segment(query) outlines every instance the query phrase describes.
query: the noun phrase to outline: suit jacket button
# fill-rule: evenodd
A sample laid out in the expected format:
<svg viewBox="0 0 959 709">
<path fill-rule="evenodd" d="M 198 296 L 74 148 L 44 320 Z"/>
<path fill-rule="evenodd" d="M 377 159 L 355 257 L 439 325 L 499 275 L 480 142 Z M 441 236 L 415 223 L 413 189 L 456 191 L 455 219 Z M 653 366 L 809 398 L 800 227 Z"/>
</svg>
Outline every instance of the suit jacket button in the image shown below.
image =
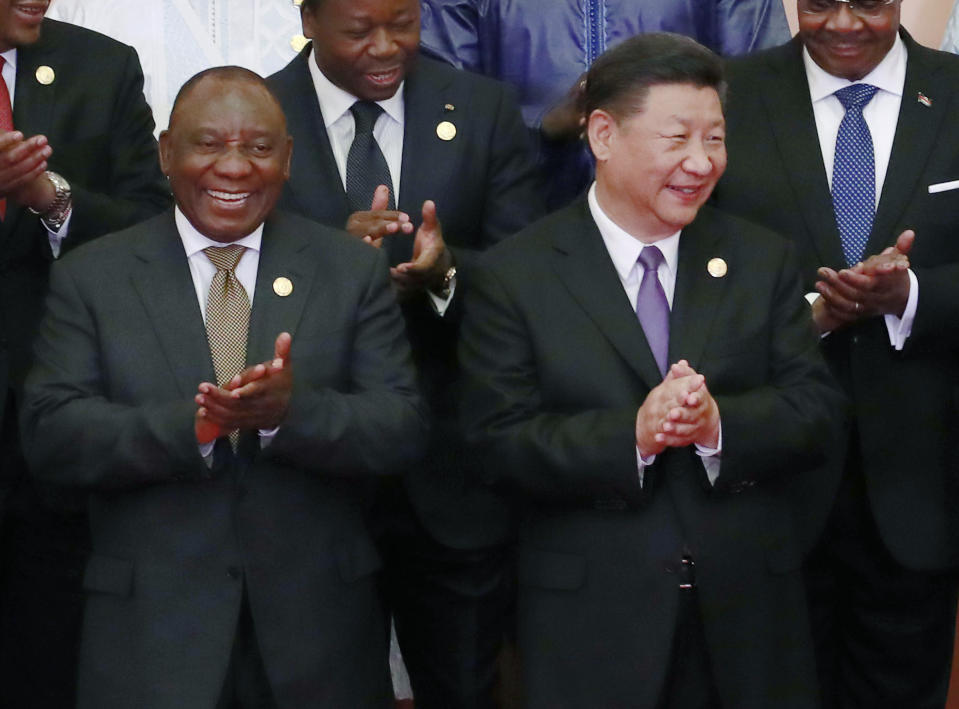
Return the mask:
<svg viewBox="0 0 959 709">
<path fill-rule="evenodd" d="M 230 578 L 234 580 L 238 580 L 241 576 L 241 571 L 239 567 L 230 565 L 227 569 L 227 574 Z"/>
</svg>

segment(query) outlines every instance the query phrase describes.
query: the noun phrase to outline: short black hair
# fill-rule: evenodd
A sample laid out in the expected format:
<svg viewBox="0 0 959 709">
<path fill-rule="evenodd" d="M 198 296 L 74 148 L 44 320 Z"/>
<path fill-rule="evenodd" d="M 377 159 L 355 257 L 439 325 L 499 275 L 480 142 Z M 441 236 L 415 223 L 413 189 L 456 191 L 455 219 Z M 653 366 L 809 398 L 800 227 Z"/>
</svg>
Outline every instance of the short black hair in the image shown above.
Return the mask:
<svg viewBox="0 0 959 709">
<path fill-rule="evenodd" d="M 207 68 L 190 77 L 180 88 L 174 100 L 169 119 L 169 125 L 172 126 L 178 107 L 197 85 L 206 79 L 228 82 L 247 83 L 259 86 L 269 95 L 279 110 L 283 113 L 280 102 L 264 78 L 258 74 L 244 67 L 230 65 Z"/>
<path fill-rule="evenodd" d="M 304 11 L 309 10 L 315 12 L 318 8 L 322 0 L 302 0 L 300 7 L 301 15 Z"/>
<path fill-rule="evenodd" d="M 609 113 L 618 121 L 641 110 L 651 86 L 666 84 L 684 84 L 702 88 L 714 88 L 719 95 L 721 102 L 725 103 L 726 87 L 722 60 L 713 52 L 687 36 L 671 33 L 647 33 L 633 36 L 600 56 L 593 64 L 587 74 L 583 95 L 584 116 L 588 117 L 597 108 Z"/>
</svg>

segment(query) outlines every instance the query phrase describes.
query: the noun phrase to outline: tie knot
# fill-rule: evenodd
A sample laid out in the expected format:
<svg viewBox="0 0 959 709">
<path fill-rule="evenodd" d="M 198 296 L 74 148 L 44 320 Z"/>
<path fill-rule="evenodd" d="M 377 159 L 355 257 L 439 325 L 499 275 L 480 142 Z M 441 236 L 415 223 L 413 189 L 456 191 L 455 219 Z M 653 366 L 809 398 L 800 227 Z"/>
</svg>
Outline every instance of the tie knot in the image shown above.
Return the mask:
<svg viewBox="0 0 959 709">
<path fill-rule="evenodd" d="M 659 267 L 664 261 L 664 256 L 658 247 L 654 246 L 646 246 L 641 251 L 637 260 L 643 267 L 646 272 L 653 271 L 657 271 Z"/>
<path fill-rule="evenodd" d="M 878 90 L 878 87 L 868 84 L 853 84 L 835 92 L 835 95 L 839 100 L 847 112 L 851 108 L 862 109 L 872 98 Z"/>
<path fill-rule="evenodd" d="M 218 271 L 234 271 L 246 247 L 235 244 L 223 247 L 208 247 L 203 250 L 208 258 L 214 265 Z"/>
<path fill-rule="evenodd" d="M 375 103 L 370 101 L 357 101 L 349 108 L 354 117 L 356 134 L 372 134 L 373 128 L 377 119 L 383 111 L 382 107 Z"/>
</svg>

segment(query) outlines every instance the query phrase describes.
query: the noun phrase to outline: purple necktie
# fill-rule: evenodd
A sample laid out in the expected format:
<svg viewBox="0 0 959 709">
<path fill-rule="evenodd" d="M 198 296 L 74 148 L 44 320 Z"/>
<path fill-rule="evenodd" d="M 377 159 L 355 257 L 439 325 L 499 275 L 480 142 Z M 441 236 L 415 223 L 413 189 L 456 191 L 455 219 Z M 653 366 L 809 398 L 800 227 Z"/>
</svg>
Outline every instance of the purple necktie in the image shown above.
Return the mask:
<svg viewBox="0 0 959 709">
<path fill-rule="evenodd" d="M 657 272 L 659 265 L 665 260 L 662 253 L 657 246 L 645 246 L 638 257 L 638 263 L 644 268 L 644 275 L 638 292 L 636 312 L 646 338 L 662 375 L 666 374 L 669 337 L 669 321 L 670 311 L 668 302 Z"/>
</svg>

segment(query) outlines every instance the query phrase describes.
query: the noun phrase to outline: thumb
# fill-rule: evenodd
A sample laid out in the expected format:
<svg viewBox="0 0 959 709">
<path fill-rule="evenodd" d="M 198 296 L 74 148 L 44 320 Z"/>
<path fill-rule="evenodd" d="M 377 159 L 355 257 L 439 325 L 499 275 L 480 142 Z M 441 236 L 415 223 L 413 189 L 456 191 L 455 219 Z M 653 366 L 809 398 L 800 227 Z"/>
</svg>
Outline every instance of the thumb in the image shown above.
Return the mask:
<svg viewBox="0 0 959 709">
<path fill-rule="evenodd" d="M 281 332 L 276 339 L 274 351 L 274 365 L 278 361 L 285 367 L 290 363 L 290 353 L 292 338 L 288 332 Z"/>
<path fill-rule="evenodd" d="M 385 185 L 380 185 L 376 188 L 371 205 L 371 211 L 380 211 L 387 210 L 389 205 L 389 188 Z"/>
<path fill-rule="evenodd" d="M 438 221 L 436 207 L 435 203 L 431 200 L 427 200 L 423 203 L 422 212 L 422 227 L 431 231 L 435 231 L 438 226 Z"/>
<path fill-rule="evenodd" d="M 901 254 L 908 255 L 915 241 L 915 232 L 912 230 L 905 230 L 898 236 L 896 243 L 896 248 Z"/>
</svg>

